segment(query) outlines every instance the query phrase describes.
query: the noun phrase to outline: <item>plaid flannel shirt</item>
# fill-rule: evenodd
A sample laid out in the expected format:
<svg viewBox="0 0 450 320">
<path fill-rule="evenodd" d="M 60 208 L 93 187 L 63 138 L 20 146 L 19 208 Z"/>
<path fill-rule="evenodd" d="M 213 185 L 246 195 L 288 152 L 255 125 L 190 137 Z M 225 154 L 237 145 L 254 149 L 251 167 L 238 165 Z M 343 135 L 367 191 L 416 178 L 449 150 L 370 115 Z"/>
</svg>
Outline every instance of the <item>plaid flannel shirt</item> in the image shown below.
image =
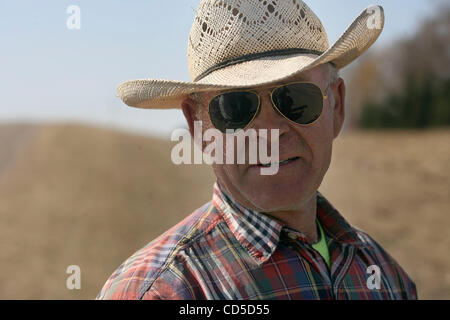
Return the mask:
<svg viewBox="0 0 450 320">
<path fill-rule="evenodd" d="M 331 270 L 318 252 L 311 247 L 303 234 L 266 215 L 246 209 L 221 190 L 216 182 L 212 200 L 130 257 L 107 280 L 97 299 L 182 299 L 186 300 L 209 299 L 405 299 L 417 299 L 415 284 L 392 257 L 366 233 L 349 225 L 321 194 L 317 192 L 317 216 L 325 232 L 331 259 Z M 377 266 L 380 273 L 374 274 L 370 266 Z"/>
</svg>

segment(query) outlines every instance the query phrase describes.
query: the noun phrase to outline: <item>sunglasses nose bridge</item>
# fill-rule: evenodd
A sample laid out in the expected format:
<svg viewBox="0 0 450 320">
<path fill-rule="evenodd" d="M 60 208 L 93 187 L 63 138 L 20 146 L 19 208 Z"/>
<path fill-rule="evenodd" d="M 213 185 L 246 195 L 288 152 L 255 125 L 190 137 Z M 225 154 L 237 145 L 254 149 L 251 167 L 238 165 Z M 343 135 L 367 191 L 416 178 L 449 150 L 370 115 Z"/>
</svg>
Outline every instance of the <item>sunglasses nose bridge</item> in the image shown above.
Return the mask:
<svg viewBox="0 0 450 320">
<path fill-rule="evenodd" d="M 275 103 L 273 97 L 274 92 L 280 87 L 274 87 L 276 88 L 271 88 L 264 90 L 262 91 L 264 92 L 259 92 L 258 94 L 260 101 L 260 109 L 263 102 L 261 101 L 263 101 L 261 97 L 263 96 L 266 98 L 267 98 L 268 103 L 267 103 L 275 113 L 276 115 L 281 117 L 284 118 L 283 114 L 281 112 Z"/>
<path fill-rule="evenodd" d="M 256 129 L 278 129 L 283 132 L 285 118 L 280 114 L 280 112 L 274 103 L 272 97 L 273 89 L 267 90 L 268 89 L 257 92 L 259 99 L 259 107 L 257 113 L 252 122 L 252 126 Z"/>
</svg>

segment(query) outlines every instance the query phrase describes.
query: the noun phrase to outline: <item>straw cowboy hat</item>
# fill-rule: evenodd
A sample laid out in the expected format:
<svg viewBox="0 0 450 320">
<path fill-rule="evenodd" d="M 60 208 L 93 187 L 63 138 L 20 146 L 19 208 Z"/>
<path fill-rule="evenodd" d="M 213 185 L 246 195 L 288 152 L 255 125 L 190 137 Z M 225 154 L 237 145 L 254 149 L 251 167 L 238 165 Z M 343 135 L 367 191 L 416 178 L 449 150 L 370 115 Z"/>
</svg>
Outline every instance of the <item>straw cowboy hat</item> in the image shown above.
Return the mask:
<svg viewBox="0 0 450 320">
<path fill-rule="evenodd" d="M 321 22 L 312 10 L 301 0 L 202 0 L 199 5 L 190 34 L 188 44 L 188 65 L 192 82 L 150 79 L 128 81 L 118 86 L 118 94 L 127 105 L 140 108 L 155 108 L 159 109 L 180 108 L 182 101 L 189 93 L 260 86 L 282 81 L 321 64 L 332 63 L 340 70 L 357 58 L 371 46 L 379 36 L 384 26 L 384 12 L 380 6 L 374 6 L 363 11 L 330 48 L 327 35 Z M 378 24 L 371 22 L 378 11 Z"/>
</svg>

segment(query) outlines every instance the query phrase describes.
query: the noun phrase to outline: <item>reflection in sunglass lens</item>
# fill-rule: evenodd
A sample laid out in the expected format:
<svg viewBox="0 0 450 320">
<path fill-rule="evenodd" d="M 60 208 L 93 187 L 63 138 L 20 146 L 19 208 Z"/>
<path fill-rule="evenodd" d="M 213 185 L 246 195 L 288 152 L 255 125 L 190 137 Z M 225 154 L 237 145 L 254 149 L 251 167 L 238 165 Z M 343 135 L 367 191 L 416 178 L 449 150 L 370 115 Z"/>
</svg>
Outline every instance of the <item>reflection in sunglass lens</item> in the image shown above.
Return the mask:
<svg viewBox="0 0 450 320">
<path fill-rule="evenodd" d="M 323 106 L 323 96 L 319 87 L 313 84 L 305 83 L 298 83 L 285 86 L 278 88 L 274 91 L 272 96 L 274 104 L 285 117 L 299 124 L 310 124 L 319 118 L 322 112 Z"/>
<path fill-rule="evenodd" d="M 218 96 L 211 100 L 209 108 L 210 117 L 213 124 L 216 128 L 225 133 L 227 129 L 231 129 L 235 130 L 244 128 L 248 125 L 255 115 L 258 109 L 259 103 L 259 98 L 255 93 L 249 92 L 230 92 Z"/>
</svg>

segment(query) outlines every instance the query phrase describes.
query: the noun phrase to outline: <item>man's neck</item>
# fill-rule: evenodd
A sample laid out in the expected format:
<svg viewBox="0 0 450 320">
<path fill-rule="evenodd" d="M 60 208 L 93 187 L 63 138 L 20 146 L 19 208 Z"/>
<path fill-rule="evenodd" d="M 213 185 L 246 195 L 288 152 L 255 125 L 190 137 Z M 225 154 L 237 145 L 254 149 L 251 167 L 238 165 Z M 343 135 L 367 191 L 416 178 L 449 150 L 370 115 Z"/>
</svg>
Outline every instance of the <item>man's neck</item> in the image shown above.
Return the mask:
<svg viewBox="0 0 450 320">
<path fill-rule="evenodd" d="M 265 212 L 257 208 L 247 200 L 238 193 L 240 192 L 231 193 L 224 185 L 220 184 L 222 188 L 225 187 L 225 190 L 239 203 L 243 206 L 254 211 L 260 212 L 278 220 L 283 224 L 304 234 L 310 244 L 317 242 L 318 236 L 316 219 L 317 203 L 317 195 L 316 193 L 308 199 L 307 199 L 294 210 L 284 210 Z"/>
<path fill-rule="evenodd" d="M 316 219 L 317 203 L 316 194 L 307 201 L 301 209 L 289 211 L 280 211 L 270 212 L 269 215 L 279 220 L 286 225 L 291 228 L 301 232 L 305 235 L 309 243 L 316 243 L 318 240 L 318 236 Z"/>
</svg>

